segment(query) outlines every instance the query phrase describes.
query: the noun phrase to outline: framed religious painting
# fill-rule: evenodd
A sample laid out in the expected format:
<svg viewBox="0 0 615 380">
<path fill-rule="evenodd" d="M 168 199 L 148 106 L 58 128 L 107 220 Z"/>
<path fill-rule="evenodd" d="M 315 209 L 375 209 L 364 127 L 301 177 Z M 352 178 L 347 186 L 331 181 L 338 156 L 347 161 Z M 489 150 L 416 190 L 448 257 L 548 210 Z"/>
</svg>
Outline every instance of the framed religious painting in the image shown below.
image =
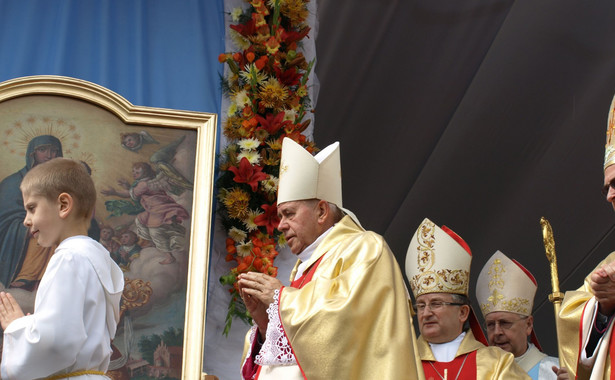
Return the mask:
<svg viewBox="0 0 615 380">
<path fill-rule="evenodd" d="M 216 130 L 216 114 L 134 106 L 117 94 L 103 87 L 86 81 L 61 76 L 33 76 L 14 79 L 0 83 L 0 222 L 0 289 L 14 295 L 26 313 L 32 312 L 37 288 L 54 248 L 37 248 L 23 223 L 25 214 L 19 184 L 24 174 L 39 163 L 61 156 L 79 160 L 89 172 L 97 188 L 97 199 L 88 234 L 105 246 L 124 274 L 125 286 L 121 303 L 121 315 L 116 335 L 112 343 L 113 352 L 108 374 L 112 379 L 200 379 L 206 377 L 202 370 L 205 315 L 212 215 Z"/>
</svg>

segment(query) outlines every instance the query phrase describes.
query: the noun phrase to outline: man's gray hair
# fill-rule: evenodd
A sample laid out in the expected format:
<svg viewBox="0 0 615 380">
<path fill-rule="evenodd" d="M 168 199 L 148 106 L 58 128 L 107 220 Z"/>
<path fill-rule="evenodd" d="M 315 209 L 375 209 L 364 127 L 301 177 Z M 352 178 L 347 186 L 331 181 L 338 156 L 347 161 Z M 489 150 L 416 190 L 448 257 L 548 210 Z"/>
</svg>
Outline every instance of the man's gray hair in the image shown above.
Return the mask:
<svg viewBox="0 0 615 380">
<path fill-rule="evenodd" d="M 329 207 L 334 217 L 334 222 L 336 223 L 340 221 L 344 216 L 345 215 L 343 211 L 336 205 L 330 202 L 328 202 Z"/>
<path fill-rule="evenodd" d="M 471 308 L 471 304 L 469 299 L 467 296 L 459 294 L 450 294 L 452 298 L 452 302 L 470 306 Z M 464 331 L 466 331 L 470 329 L 470 321 L 469 323 L 470 318 L 468 317 L 464 323 L 462 329 Z"/>
</svg>

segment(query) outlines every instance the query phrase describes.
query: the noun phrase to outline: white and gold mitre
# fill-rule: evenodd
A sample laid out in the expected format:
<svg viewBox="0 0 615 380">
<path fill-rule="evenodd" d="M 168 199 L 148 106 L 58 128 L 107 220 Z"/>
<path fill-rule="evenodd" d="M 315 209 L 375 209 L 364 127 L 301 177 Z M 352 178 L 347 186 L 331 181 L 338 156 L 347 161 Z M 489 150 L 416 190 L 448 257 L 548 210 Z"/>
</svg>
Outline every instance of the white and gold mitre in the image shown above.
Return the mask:
<svg viewBox="0 0 615 380">
<path fill-rule="evenodd" d="M 615 114 L 615 96 L 611 103 L 609 110 L 607 125 L 605 150 L 604 167 L 605 170 L 608 166 L 615 164 Z"/>
<path fill-rule="evenodd" d="M 408 279 L 415 298 L 423 294 L 432 293 L 452 293 L 468 296 L 471 259 L 471 253 L 467 244 L 456 234 L 445 226 L 439 227 L 426 218 L 417 229 L 408 247 L 405 266 Z"/>
<path fill-rule="evenodd" d="M 500 311 L 512 312 L 527 316 L 531 315 L 533 307 L 534 299 L 537 288 L 536 280 L 528 270 L 515 260 L 512 260 L 498 250 L 487 262 L 479 274 L 476 287 L 476 296 L 484 318 L 488 313 Z"/>
<path fill-rule="evenodd" d="M 311 199 L 321 199 L 342 207 L 342 186 L 340 156 L 339 142 L 335 142 L 313 156 L 299 144 L 289 138 L 284 138 L 282 145 L 277 203 L 280 204 L 284 202 Z"/>
</svg>

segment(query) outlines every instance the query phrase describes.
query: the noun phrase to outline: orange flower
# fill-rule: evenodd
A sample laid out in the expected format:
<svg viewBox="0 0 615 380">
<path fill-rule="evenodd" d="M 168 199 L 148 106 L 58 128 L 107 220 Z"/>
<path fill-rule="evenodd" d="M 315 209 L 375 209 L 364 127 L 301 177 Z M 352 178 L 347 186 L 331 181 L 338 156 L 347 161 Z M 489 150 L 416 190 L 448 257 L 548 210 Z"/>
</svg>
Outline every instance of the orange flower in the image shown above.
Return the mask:
<svg viewBox="0 0 615 380">
<path fill-rule="evenodd" d="M 264 55 L 263 54 L 255 63 L 255 65 L 258 70 L 262 70 L 265 66 L 268 61 L 268 57 Z"/>
<path fill-rule="evenodd" d="M 277 53 L 279 48 L 280 48 L 280 44 L 278 40 L 273 36 L 271 36 L 264 44 L 269 54 L 275 54 Z"/>
<path fill-rule="evenodd" d="M 250 1 L 250 3 L 259 14 L 263 15 L 265 16 L 270 14 L 269 10 L 266 6 L 264 0 L 254 0 Z"/>
<path fill-rule="evenodd" d="M 252 117 L 252 118 L 242 121 L 242 126 L 247 133 L 248 135 L 252 133 L 257 126 L 258 124 L 258 122 L 256 118 Z"/>
<path fill-rule="evenodd" d="M 267 274 L 273 277 L 277 277 L 278 269 L 277 267 L 272 266 L 268 268 L 267 269 Z"/>
</svg>

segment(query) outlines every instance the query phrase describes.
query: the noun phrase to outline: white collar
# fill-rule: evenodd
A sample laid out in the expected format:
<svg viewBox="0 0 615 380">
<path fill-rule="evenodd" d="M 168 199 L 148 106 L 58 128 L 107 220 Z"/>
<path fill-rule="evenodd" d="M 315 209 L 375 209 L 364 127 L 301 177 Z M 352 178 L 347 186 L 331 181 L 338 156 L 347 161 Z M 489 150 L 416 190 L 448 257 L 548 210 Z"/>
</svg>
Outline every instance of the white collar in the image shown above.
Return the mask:
<svg viewBox="0 0 615 380">
<path fill-rule="evenodd" d="M 437 362 L 449 362 L 455 359 L 458 349 L 462 341 L 466 334 L 464 330 L 462 333 L 453 340 L 445 343 L 429 343 L 430 346 L 435 358 Z"/>
<path fill-rule="evenodd" d="M 307 247 L 300 253 L 299 252 L 298 257 L 301 262 L 297 269 L 297 272 L 294 278 L 298 278 L 302 276 L 304 271 L 307 269 L 307 265 L 313 254 L 319 245 L 326 236 L 332 230 L 333 226 L 332 226 L 318 237 L 316 240 Z"/>
</svg>

